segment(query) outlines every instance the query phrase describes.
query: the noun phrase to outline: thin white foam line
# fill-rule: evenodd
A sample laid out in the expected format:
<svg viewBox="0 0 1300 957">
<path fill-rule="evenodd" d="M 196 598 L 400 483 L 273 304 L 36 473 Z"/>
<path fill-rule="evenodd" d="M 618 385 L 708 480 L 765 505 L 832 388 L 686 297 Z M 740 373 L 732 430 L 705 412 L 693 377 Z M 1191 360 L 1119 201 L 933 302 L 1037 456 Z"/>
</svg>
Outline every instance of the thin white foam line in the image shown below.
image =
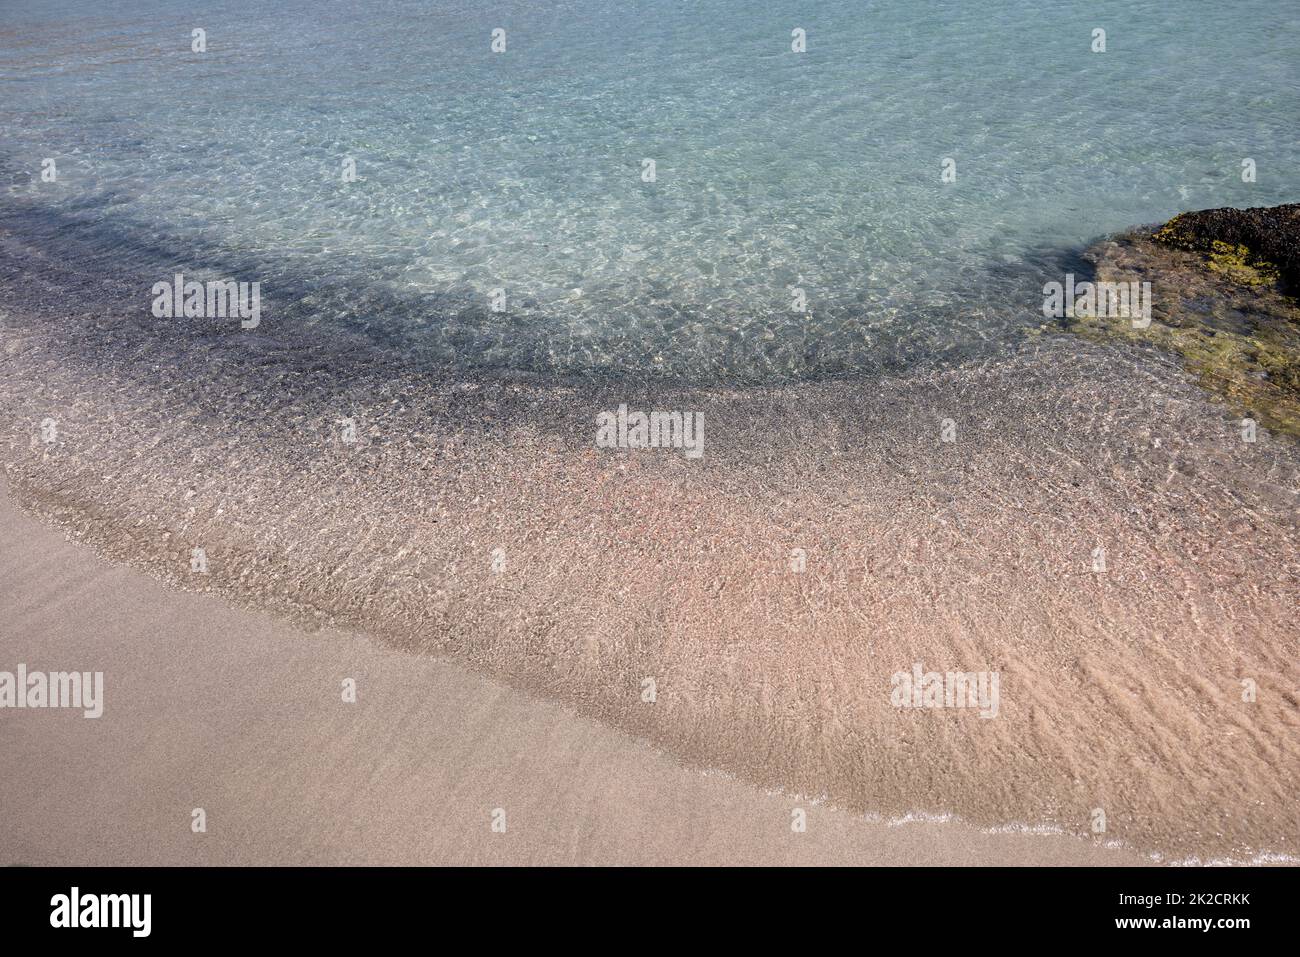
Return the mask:
<svg viewBox="0 0 1300 957">
<path fill-rule="evenodd" d="M 823 806 L 832 811 L 860 818 L 869 824 L 896 827 L 912 824 L 959 824 L 989 835 L 1015 833 L 1039 836 L 1066 836 L 1084 840 L 1084 835 L 1075 835 L 1056 824 L 1013 822 L 985 827 L 975 825 L 950 812 L 913 812 L 887 818 L 877 812 L 857 812 L 845 810 L 830 802 L 827 795 L 813 796 L 797 794 L 778 789 L 762 788 L 761 792 L 768 797 L 780 797 L 807 806 Z M 1272 851 L 1261 851 L 1249 858 L 1204 858 L 1196 857 L 1168 859 L 1161 852 L 1148 852 L 1143 855 L 1156 863 L 1171 867 L 1258 866 L 1269 864 L 1300 865 L 1300 857 Z M 1110 850 L 1139 850 L 1117 838 L 1109 838 L 1094 845 Z M 697 773 L 705 777 L 716 777 L 732 781 L 742 781 L 735 774 L 718 769 L 697 769 Z"/>
<path fill-rule="evenodd" d="M 869 824 L 896 827 L 911 824 L 959 824 L 988 835 L 1018 833 L 1039 836 L 1065 836 L 1084 841 L 1085 835 L 1076 835 L 1056 824 L 1013 822 L 984 827 L 973 824 L 950 812 L 909 812 L 905 815 L 888 818 L 877 812 L 857 812 L 844 809 L 830 802 L 828 795 L 810 796 L 773 788 L 757 788 L 765 796 L 778 797 L 808 806 L 823 806 L 832 811 L 859 818 Z M 1142 852 L 1121 839 L 1111 838 L 1093 845 L 1110 850 L 1134 850 L 1156 863 L 1171 867 L 1258 866 L 1267 864 L 1300 865 L 1300 857 L 1273 851 L 1261 851 L 1248 858 L 1211 858 L 1207 860 L 1197 857 L 1168 859 L 1160 852 Z M 715 777 L 753 787 L 733 773 L 718 768 L 694 768 L 695 773 L 707 778 Z M 652 745 L 651 750 L 665 757 L 672 757 L 660 747 Z"/>
<path fill-rule="evenodd" d="M 1049 824 L 1030 824 L 1018 822 L 1004 824 L 981 829 L 981 833 L 992 834 L 1017 833 L 1043 835 L 1061 835 L 1067 833 L 1061 826 Z"/>
<path fill-rule="evenodd" d="M 1295 865 L 1300 864 L 1300 858 L 1287 854 L 1275 852 L 1259 852 L 1249 859 L 1213 858 L 1206 860 L 1194 857 L 1164 862 L 1169 867 L 1219 867 L 1242 866 L 1261 866 L 1270 864 L 1289 865 Z M 1160 856 L 1156 854 L 1151 854 L 1152 859 L 1159 860 Z"/>
<path fill-rule="evenodd" d="M 886 826 L 895 827 L 913 823 L 921 823 L 925 824 L 936 823 L 950 823 L 957 819 L 950 813 L 935 814 L 927 812 L 909 812 L 902 816 L 889 819 L 884 822 Z"/>
</svg>

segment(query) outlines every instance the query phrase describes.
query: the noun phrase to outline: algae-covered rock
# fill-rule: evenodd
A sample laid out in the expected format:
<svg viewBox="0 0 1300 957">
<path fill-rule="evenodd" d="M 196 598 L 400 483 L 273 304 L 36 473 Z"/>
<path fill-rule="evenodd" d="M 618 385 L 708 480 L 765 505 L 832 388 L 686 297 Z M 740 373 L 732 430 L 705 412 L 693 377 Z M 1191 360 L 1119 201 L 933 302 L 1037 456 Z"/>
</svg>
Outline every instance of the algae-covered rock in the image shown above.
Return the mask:
<svg viewBox="0 0 1300 957">
<path fill-rule="evenodd" d="M 1185 213 L 1175 217 L 1155 232 L 1154 239 L 1167 247 L 1204 253 L 1210 268 L 1231 273 L 1236 270 L 1239 275 L 1229 277 L 1252 284 L 1260 284 L 1280 279 L 1289 292 L 1300 293 L 1300 203 L 1246 209 L 1222 208 Z"/>
<path fill-rule="evenodd" d="M 1237 414 L 1254 419 L 1266 427 L 1300 439 L 1300 238 L 1300 203 L 1269 208 L 1208 210 L 1181 214 L 1160 227 L 1140 229 L 1098 243 L 1086 253 L 1099 283 L 1150 282 L 1151 322 L 1135 322 L 1127 317 L 1080 314 L 1065 319 L 1066 329 L 1092 339 L 1145 342 L 1179 356 L 1205 387 L 1227 398 Z"/>
</svg>

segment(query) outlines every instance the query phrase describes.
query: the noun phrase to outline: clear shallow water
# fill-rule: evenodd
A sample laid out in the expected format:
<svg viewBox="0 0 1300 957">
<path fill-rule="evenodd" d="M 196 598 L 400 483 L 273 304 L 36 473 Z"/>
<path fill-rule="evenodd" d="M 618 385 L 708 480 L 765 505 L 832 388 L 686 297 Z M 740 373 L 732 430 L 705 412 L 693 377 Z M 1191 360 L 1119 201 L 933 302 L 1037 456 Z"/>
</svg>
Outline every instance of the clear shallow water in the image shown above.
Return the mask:
<svg viewBox="0 0 1300 957">
<path fill-rule="evenodd" d="M 349 326 L 428 358 L 465 366 L 751 378 L 836 374 L 984 349 L 1040 321 L 1041 283 L 1068 268 L 1072 254 L 1099 235 L 1196 207 L 1294 202 L 1300 189 L 1296 122 L 1300 117 L 1300 7 L 1262 2 L 1044 4 L 1040 2 L 744 4 L 730 0 L 641 3 L 298 2 L 132 3 L 9 0 L 0 10 L 0 158 L 4 205 L 95 232 L 108 260 L 133 258 L 263 282 L 266 324 Z M 59 182 L 40 182 L 41 158 L 57 158 Z M 808 53 L 789 52 L 792 28 L 807 30 Z M 1107 53 L 1089 52 L 1093 27 L 1107 29 Z M 806 290 L 808 313 L 791 312 L 792 285 Z M 208 53 L 190 52 L 192 28 L 206 29 Z M 1240 161 L 1257 160 L 1258 183 L 1241 183 Z M 508 312 L 488 310 L 492 289 L 506 289 Z M 494 27 L 507 29 L 507 52 L 488 49 Z M 944 157 L 957 161 L 957 183 L 939 181 Z M 642 158 L 657 161 L 657 183 L 641 181 Z M 342 182 L 343 158 L 356 159 L 358 182 Z"/>
</svg>

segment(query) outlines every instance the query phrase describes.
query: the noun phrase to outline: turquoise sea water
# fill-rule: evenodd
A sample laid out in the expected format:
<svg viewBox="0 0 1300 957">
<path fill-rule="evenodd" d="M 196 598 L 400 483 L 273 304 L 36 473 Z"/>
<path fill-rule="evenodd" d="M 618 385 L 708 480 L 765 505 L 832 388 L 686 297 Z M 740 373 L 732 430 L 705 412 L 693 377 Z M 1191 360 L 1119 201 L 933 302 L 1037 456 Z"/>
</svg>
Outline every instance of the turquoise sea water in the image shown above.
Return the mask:
<svg viewBox="0 0 1300 957">
<path fill-rule="evenodd" d="M 112 264 L 209 271 L 262 282 L 265 323 L 353 329 L 431 360 L 465 367 L 758 378 L 849 373 L 994 348 L 1040 320 L 1041 290 L 1095 237 L 1192 208 L 1296 201 L 1300 190 L 1300 5 L 1271 2 L 830 1 L 808 4 L 727 0 L 496 2 L 385 0 L 215 1 L 6 0 L 0 7 L 0 213 L 59 227 L 42 233 L 57 256 L 59 230 L 82 229 Z M 41 181 L 42 159 L 56 159 L 57 182 Z M 807 52 L 791 52 L 793 29 L 806 30 Z M 1255 160 L 1258 182 L 1242 182 L 1242 159 Z M 1106 53 L 1091 52 L 1093 29 L 1106 30 Z M 206 31 L 207 52 L 191 51 L 193 29 Z M 944 159 L 956 161 L 956 183 L 941 182 Z M 506 52 L 491 51 L 493 29 L 505 29 Z M 655 160 L 656 182 L 643 181 L 643 159 Z M 343 182 L 345 159 L 355 160 L 357 181 Z M 490 309 L 495 289 L 504 290 L 505 312 Z M 800 288 L 808 311 L 791 310 Z"/>
</svg>

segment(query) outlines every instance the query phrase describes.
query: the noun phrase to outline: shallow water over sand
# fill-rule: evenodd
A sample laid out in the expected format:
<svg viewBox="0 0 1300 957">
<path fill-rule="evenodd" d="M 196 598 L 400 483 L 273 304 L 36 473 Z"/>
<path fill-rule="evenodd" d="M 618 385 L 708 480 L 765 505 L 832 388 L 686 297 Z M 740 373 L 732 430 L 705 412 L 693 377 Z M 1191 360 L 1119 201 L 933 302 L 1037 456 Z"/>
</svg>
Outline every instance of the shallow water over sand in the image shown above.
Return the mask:
<svg viewBox="0 0 1300 957">
<path fill-rule="evenodd" d="M 1294 198 L 1295 14 L 1263 4 L 1194 7 L 1172 39 L 1165 4 L 1129 4 L 1104 56 L 1086 52 L 1093 22 L 1013 2 L 1002 7 L 830 4 L 811 14 L 766 5 L 725 30 L 714 3 L 671 5 L 635 24 L 585 5 L 507 7 L 511 60 L 493 60 L 486 43 L 495 18 L 398 2 L 327 47 L 351 6 L 281 4 L 273 14 L 237 1 L 195 24 L 166 2 L 146 8 L 135 27 L 106 27 L 80 4 L 5 5 L 3 61 L 6 194 L 0 208 L 0 448 L 15 498 L 98 549 L 172 583 L 310 622 L 352 627 L 404 649 L 444 655 L 649 739 L 684 761 L 891 819 L 921 813 L 1087 834 L 1102 808 L 1109 839 L 1179 858 L 1297 854 L 1298 449 L 1265 429 L 1243 443 L 1240 410 L 1223 407 L 1165 355 L 1039 332 L 1042 281 L 1059 278 L 1092 236 L 1189 207 Z M 224 320 L 159 321 L 148 312 L 150 285 L 176 272 L 262 281 L 265 322 L 250 335 Z M 894 707 L 890 678 L 915 667 L 1000 674 L 998 716 Z M 621 406 L 703 416 L 706 454 L 599 448 L 595 416 Z M 1237 174 L 1244 143 L 1265 171 L 1249 190 Z M 809 53 L 785 55 L 795 15 L 807 21 Z M 62 157 L 57 185 L 32 180 L 46 152 Z M 793 320 L 783 297 L 804 283 L 811 311 Z M 189 28 L 208 27 L 207 60 L 188 54 Z M 337 163 L 354 153 L 361 179 L 343 188 Z M 659 151 L 658 181 L 641 182 L 640 159 Z M 958 182 L 939 184 L 940 159 L 956 154 Z M 498 315 L 483 300 L 500 285 L 512 305 Z"/>
<path fill-rule="evenodd" d="M 981 827 L 1020 821 L 1087 835 L 1094 809 L 1105 809 L 1108 839 L 1178 859 L 1296 854 L 1296 605 L 1300 597 L 1296 447 L 1261 430 L 1256 443 L 1241 442 L 1239 421 L 1161 357 L 1048 334 L 989 360 L 897 377 L 740 390 L 601 380 L 568 384 L 516 378 L 443 377 L 377 352 L 297 341 L 258 353 L 256 365 L 229 334 L 167 336 L 138 314 L 99 313 L 93 322 L 55 324 L 8 311 L 0 392 L 7 472 L 15 496 L 98 549 L 171 582 L 312 622 L 356 628 L 402 648 L 445 655 L 647 738 L 692 764 L 726 768 L 747 780 L 875 814 L 952 813 Z M 693 409 L 706 421 L 707 454 L 695 460 L 675 450 L 601 450 L 594 443 L 596 414 L 622 403 L 641 409 Z M 891 676 L 920 662 L 928 670 L 998 671 L 1002 696 L 995 720 L 967 711 L 900 710 L 890 704 Z M 657 701 L 642 700 L 645 678 L 655 678 Z M 353 421 L 357 442 L 342 441 L 342 421 Z M 1245 679 L 1259 689 L 1255 702 L 1241 700 Z M 205 571 L 194 573 L 193 548 L 204 549 Z"/>
<path fill-rule="evenodd" d="M 196 13 L 171 0 L 134 4 L 107 17 L 97 3 L 19 1 L 0 8 L 0 158 L 10 200 L 94 224 L 99 248 L 117 257 L 142 244 L 164 253 L 161 279 L 175 267 L 260 280 L 277 302 L 267 321 L 333 331 L 341 324 L 459 367 L 764 378 L 878 370 L 926 357 L 980 354 L 1036 317 L 1044 274 L 1060 279 L 1068 253 L 1099 235 L 1197 207 L 1286 202 L 1300 186 L 1293 126 L 1300 109 L 1300 20 L 1293 5 L 1185 2 L 1171 19 L 1166 2 L 1099 3 L 1078 11 L 1035 2 L 740 4 L 714 1 L 633 5 L 596 2 L 478 4 L 397 0 L 361 16 L 350 2 L 228 0 Z M 44 157 L 58 159 L 58 183 L 39 180 Z M 191 53 L 191 29 L 206 29 L 207 53 Z M 1108 29 L 1106 53 L 1091 53 L 1092 29 Z M 1241 182 L 1242 158 L 1258 163 L 1258 182 Z M 506 29 L 506 52 L 491 53 L 491 30 Z M 807 53 L 791 52 L 793 28 L 806 31 Z M 343 161 L 356 160 L 357 182 L 342 182 Z M 944 159 L 955 161 L 956 182 L 941 182 Z M 642 181 L 644 159 L 656 161 L 656 182 Z M 505 312 L 490 311 L 495 289 L 503 289 Z M 792 312 L 797 288 L 808 311 Z"/>
</svg>

